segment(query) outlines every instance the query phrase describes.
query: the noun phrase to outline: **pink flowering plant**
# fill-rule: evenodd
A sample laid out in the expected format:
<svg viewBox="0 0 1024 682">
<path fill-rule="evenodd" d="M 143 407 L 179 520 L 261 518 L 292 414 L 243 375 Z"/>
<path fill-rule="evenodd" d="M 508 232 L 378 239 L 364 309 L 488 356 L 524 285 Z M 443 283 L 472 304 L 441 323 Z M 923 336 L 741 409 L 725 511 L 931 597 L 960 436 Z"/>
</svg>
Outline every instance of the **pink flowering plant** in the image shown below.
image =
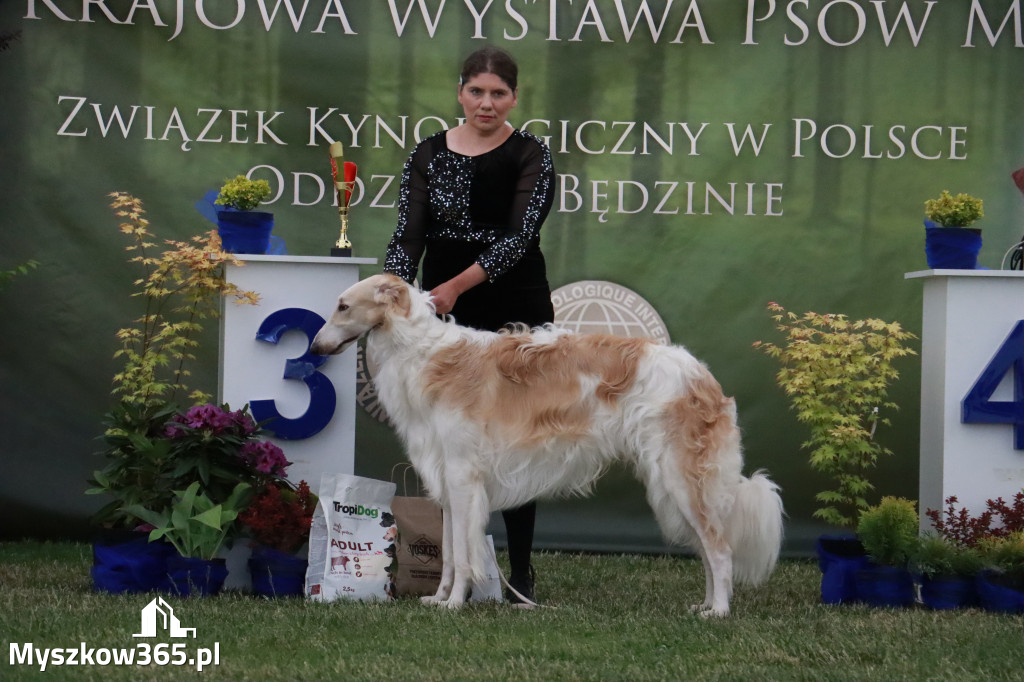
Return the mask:
<svg viewBox="0 0 1024 682">
<path fill-rule="evenodd" d="M 201 493 L 217 504 L 232 498 L 239 503 L 236 489 L 240 483 L 246 485 L 247 493 L 241 501 L 243 507 L 254 492 L 286 480 L 287 467 L 291 464 L 278 446 L 262 438 L 262 431 L 245 408 L 232 411 L 228 406 L 209 404 L 195 405 L 184 411 L 170 409 L 147 415 L 158 422 L 147 427 L 147 435 L 137 432 L 105 436 L 110 447 L 107 467 L 94 473 L 92 494 L 109 494 L 115 499 L 96 515 L 99 523 L 135 527 L 146 517 L 136 512 L 141 508 L 157 513 L 167 509 L 174 503 L 176 491 L 186 490 L 192 483 L 199 483 Z"/>
</svg>

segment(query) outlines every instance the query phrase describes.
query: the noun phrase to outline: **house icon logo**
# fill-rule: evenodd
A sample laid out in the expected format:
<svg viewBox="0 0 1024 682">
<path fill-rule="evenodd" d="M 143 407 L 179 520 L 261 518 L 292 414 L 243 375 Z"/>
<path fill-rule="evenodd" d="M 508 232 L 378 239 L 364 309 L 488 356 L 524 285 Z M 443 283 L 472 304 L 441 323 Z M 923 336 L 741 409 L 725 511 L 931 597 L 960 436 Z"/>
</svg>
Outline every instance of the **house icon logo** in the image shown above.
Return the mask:
<svg viewBox="0 0 1024 682">
<path fill-rule="evenodd" d="M 196 638 L 196 628 L 182 628 L 178 618 L 174 614 L 173 609 L 162 597 L 156 597 L 141 611 L 141 632 L 132 637 L 156 637 L 158 626 L 169 633 L 171 638 L 185 638 L 189 636 Z"/>
</svg>

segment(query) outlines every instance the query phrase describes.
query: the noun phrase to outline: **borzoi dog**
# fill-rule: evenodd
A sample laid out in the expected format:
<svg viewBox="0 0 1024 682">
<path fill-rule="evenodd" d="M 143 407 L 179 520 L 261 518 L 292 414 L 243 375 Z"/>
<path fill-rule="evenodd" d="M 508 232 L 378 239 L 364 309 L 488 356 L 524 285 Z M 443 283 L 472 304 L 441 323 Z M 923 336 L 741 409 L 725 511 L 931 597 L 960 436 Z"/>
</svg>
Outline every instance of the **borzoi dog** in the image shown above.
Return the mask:
<svg viewBox="0 0 1024 682">
<path fill-rule="evenodd" d="M 696 609 L 708 615 L 727 615 L 734 580 L 758 584 L 772 572 L 781 546 L 783 510 L 777 487 L 762 472 L 743 478 L 741 447 L 734 400 L 726 397 L 707 368 L 682 347 L 662 345 L 646 339 L 572 334 L 552 327 L 497 333 L 474 330 L 437 318 L 429 296 L 392 275 L 383 274 L 364 279 L 341 294 L 335 311 L 310 345 L 314 354 L 339 354 L 366 333 L 368 353 L 378 362 L 376 390 L 429 494 L 443 509 L 443 573 L 438 593 L 423 600 L 456 609 L 463 604 L 472 585 L 484 576 L 486 524 L 490 513 L 555 494 L 586 493 L 612 461 L 629 461 L 646 486 L 648 499 L 666 539 L 695 549 L 704 561 L 706 598 Z"/>
</svg>

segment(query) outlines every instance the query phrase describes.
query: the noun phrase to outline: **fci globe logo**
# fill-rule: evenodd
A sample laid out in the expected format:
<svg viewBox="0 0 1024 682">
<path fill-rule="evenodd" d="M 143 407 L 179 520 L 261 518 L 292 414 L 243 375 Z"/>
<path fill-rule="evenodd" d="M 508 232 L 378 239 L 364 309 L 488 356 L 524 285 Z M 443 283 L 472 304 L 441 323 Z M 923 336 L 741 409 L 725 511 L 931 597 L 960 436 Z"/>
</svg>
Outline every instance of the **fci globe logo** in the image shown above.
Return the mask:
<svg viewBox="0 0 1024 682">
<path fill-rule="evenodd" d="M 552 301 L 555 311 L 555 326 L 582 334 L 594 333 L 639 338 L 649 338 L 666 345 L 670 342 L 668 330 L 662 319 L 653 306 L 637 293 L 621 285 L 605 281 L 581 281 L 562 286 L 552 292 Z M 364 344 L 359 344 L 357 358 L 357 401 L 369 415 L 382 422 L 386 422 L 388 418 L 383 406 L 378 402 L 373 379 L 377 367 L 373 358 L 367 355 Z"/>
<path fill-rule="evenodd" d="M 670 340 L 667 328 L 662 319 L 653 306 L 636 293 L 625 287 L 608 281 L 582 281 L 563 286 L 552 292 L 556 326 L 582 334 L 591 333 L 609 334 L 618 336 L 650 338 L 660 343 L 668 344 Z"/>
</svg>

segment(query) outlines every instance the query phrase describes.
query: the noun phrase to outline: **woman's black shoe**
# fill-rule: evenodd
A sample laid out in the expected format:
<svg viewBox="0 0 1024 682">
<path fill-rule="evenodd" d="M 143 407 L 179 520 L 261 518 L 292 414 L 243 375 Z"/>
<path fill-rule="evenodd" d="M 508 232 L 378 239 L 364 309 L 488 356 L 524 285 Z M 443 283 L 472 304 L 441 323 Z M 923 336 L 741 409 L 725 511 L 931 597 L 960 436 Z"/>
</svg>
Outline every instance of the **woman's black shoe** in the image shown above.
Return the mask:
<svg viewBox="0 0 1024 682">
<path fill-rule="evenodd" d="M 525 575 L 521 574 L 513 574 L 509 580 L 509 585 L 530 601 L 534 601 L 535 572 L 531 564 L 528 571 Z M 513 604 L 524 604 L 528 606 L 523 600 L 510 589 L 506 589 L 505 594 L 506 600 Z"/>
</svg>

